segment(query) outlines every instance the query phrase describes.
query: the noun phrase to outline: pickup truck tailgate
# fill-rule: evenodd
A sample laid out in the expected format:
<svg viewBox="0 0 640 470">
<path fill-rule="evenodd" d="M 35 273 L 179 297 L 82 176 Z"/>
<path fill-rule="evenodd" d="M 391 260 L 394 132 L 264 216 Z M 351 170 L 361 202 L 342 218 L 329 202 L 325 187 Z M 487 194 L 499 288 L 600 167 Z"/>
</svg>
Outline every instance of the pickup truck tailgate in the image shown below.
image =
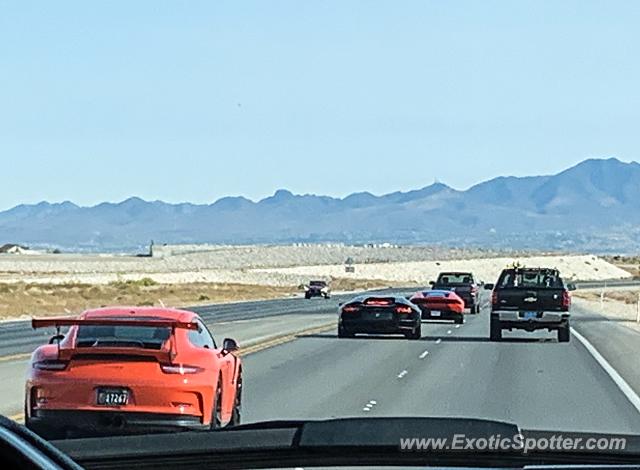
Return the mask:
<svg viewBox="0 0 640 470">
<path fill-rule="evenodd" d="M 496 290 L 493 305 L 493 310 L 505 310 L 534 311 L 538 312 L 547 311 L 562 311 L 566 310 L 563 304 L 563 299 L 564 289 L 560 288 L 522 288 L 515 287 L 511 288 L 504 288 Z"/>
</svg>

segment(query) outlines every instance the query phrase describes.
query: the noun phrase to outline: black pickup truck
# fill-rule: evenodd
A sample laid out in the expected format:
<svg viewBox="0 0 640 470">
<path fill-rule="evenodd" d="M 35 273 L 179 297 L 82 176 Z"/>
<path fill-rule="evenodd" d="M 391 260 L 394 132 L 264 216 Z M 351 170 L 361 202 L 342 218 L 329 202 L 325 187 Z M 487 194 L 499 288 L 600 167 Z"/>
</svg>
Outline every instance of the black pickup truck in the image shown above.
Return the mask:
<svg viewBox="0 0 640 470">
<path fill-rule="evenodd" d="M 498 341 L 502 340 L 502 330 L 520 329 L 530 332 L 537 330 L 544 329 L 557 332 L 559 342 L 568 342 L 570 338 L 569 312 L 571 304 L 570 291 L 575 289 L 574 284 L 564 284 L 558 270 L 549 268 L 532 268 L 514 267 L 503 270 L 496 284 L 485 284 L 485 289 L 492 290 L 490 325 L 490 341 Z"/>
<path fill-rule="evenodd" d="M 472 314 L 480 313 L 480 301 L 478 285 L 474 280 L 473 274 L 469 272 L 441 272 L 435 282 L 430 282 L 433 290 L 452 290 L 465 301 L 465 308 L 469 308 Z"/>
</svg>

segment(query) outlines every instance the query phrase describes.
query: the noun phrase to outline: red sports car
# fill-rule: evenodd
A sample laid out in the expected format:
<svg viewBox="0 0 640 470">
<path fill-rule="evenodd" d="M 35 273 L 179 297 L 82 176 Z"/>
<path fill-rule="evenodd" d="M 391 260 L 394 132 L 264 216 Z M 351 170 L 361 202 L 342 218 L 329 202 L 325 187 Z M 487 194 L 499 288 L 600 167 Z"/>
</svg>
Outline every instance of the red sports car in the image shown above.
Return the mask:
<svg viewBox="0 0 640 470">
<path fill-rule="evenodd" d="M 242 366 L 236 341 L 226 338 L 220 348 L 198 315 L 190 311 L 148 307 L 119 307 L 88 310 L 76 318 L 52 318 L 31 320 L 33 328 L 55 327 L 58 333 L 49 342 L 34 351 L 28 372 L 25 394 L 25 422 L 28 427 L 49 439 L 72 436 L 116 434 L 184 429 L 207 429 L 239 423 L 242 391 Z M 65 336 L 60 335 L 61 327 L 70 327 Z"/>
<path fill-rule="evenodd" d="M 414 294 L 409 300 L 422 310 L 422 319 L 445 320 L 452 320 L 458 324 L 464 323 L 464 311 L 465 305 L 464 300 L 453 291 L 445 290 L 426 290 Z"/>
</svg>

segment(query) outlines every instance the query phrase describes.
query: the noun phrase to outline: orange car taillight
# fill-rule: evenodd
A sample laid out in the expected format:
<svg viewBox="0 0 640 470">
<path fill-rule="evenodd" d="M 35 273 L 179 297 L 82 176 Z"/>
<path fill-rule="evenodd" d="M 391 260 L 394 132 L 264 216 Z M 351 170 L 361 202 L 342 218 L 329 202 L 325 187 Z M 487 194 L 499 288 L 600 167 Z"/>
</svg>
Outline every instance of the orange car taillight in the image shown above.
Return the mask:
<svg viewBox="0 0 640 470">
<path fill-rule="evenodd" d="M 395 310 L 397 313 L 402 314 L 408 314 L 412 313 L 412 311 L 411 307 L 405 306 L 397 306 Z"/>
<path fill-rule="evenodd" d="M 64 361 L 52 360 L 44 360 L 46 361 L 41 361 L 33 363 L 33 368 L 40 370 L 55 371 L 61 371 L 66 369 L 68 362 Z"/>
<path fill-rule="evenodd" d="M 161 364 L 161 369 L 164 373 L 171 374 L 178 374 L 182 375 L 189 374 L 194 374 L 199 373 L 204 371 L 204 369 L 197 366 L 183 365 L 165 364 Z"/>
</svg>

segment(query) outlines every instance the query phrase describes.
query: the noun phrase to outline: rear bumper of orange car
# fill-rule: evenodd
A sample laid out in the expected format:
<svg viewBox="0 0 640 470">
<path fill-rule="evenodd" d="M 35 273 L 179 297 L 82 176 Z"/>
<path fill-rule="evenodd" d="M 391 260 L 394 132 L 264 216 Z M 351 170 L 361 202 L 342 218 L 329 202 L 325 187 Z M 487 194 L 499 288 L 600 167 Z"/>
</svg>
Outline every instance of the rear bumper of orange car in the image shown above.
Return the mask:
<svg viewBox="0 0 640 470">
<path fill-rule="evenodd" d="M 90 374 L 84 377 L 73 371 L 50 372 L 44 371 L 34 372 L 27 381 L 25 401 L 26 414 L 25 419 L 27 426 L 35 431 L 42 430 L 43 435 L 55 435 L 59 432 L 65 433 L 83 431 L 83 435 L 155 431 L 181 428 L 192 429 L 207 428 L 210 424 L 214 393 L 214 386 L 208 374 L 178 375 L 151 375 L 135 378 L 123 371 L 109 375 L 106 368 L 102 376 Z M 99 391 L 105 388 L 127 390 L 128 403 L 118 406 L 99 405 L 97 398 Z M 136 366 L 131 365 L 129 372 Z"/>
<path fill-rule="evenodd" d="M 46 410 L 34 410 L 31 417 L 27 421 L 27 426 L 36 433 L 48 439 L 56 439 L 78 437 L 115 435 L 160 432 L 182 430 L 197 430 L 208 429 L 208 424 L 202 424 L 200 417 L 170 414 L 131 412 L 116 410 L 88 411 L 62 410 Z"/>
<path fill-rule="evenodd" d="M 422 319 L 431 319 L 436 320 L 440 319 L 445 320 L 451 320 L 459 318 L 464 315 L 464 308 L 462 305 L 445 303 L 425 303 L 417 303 L 422 313 Z"/>
</svg>

